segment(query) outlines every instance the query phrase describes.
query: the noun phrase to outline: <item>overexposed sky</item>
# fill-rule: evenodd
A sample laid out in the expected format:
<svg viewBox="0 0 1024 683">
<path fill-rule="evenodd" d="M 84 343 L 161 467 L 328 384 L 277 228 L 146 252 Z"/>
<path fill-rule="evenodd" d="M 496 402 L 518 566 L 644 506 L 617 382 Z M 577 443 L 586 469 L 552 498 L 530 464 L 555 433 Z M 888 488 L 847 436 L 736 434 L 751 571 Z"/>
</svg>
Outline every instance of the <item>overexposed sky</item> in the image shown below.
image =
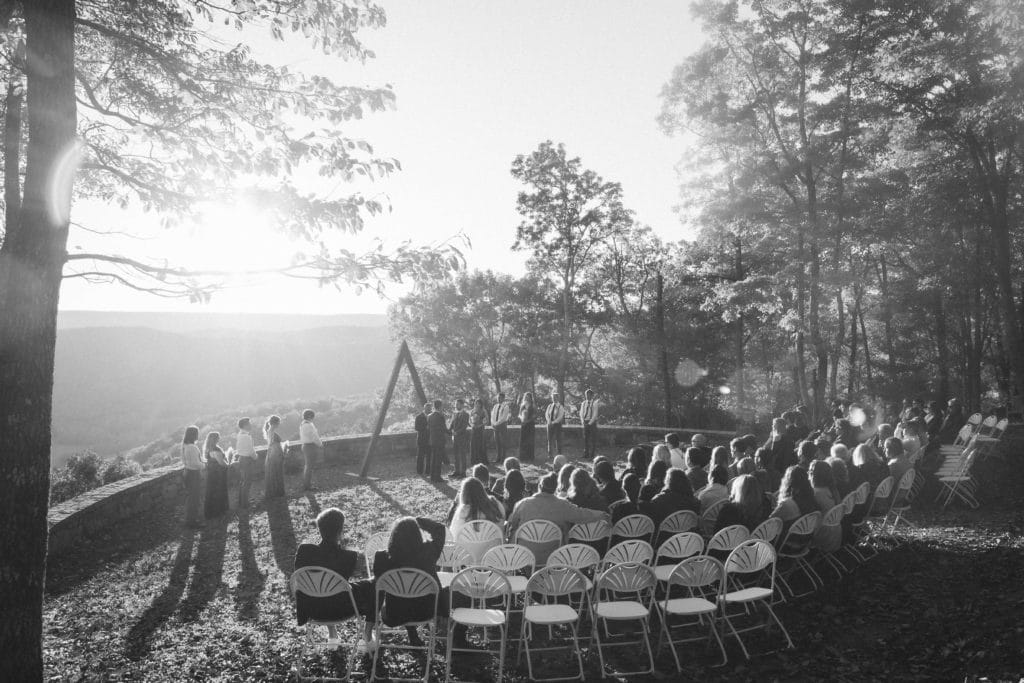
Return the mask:
<svg viewBox="0 0 1024 683">
<path fill-rule="evenodd" d="M 521 273 L 525 257 L 510 251 L 516 225 L 515 198 L 520 188 L 508 172 L 515 154 L 530 152 L 546 139 L 565 143 L 570 154 L 581 157 L 585 166 L 623 185 L 626 205 L 668 241 L 687 237 L 672 207 L 680 200 L 675 167 L 685 151 L 683 141 L 666 137 L 654 122 L 660 107 L 659 92 L 676 65 L 702 42 L 700 28 L 690 19 L 689 2 L 665 0 L 503 0 L 490 2 L 381 0 L 389 18 L 384 30 L 364 32 L 362 39 L 378 56 L 364 65 L 335 61 L 286 43 L 257 39 L 257 54 L 308 72 L 320 72 L 340 82 L 362 85 L 393 84 L 398 108 L 354 124 L 348 131 L 369 141 L 379 156 L 398 158 L 404 170 L 362 191 L 387 194 L 393 213 L 368 220 L 365 240 L 436 242 L 463 231 L 473 243 L 467 257 L 469 267 Z M 89 285 L 73 279 L 62 287 L 61 307 L 67 309 L 337 313 L 383 313 L 388 303 L 372 295 L 318 288 L 313 283 L 278 280 L 229 288 L 205 305 L 162 299 L 114 286 Z M 239 249 L 233 233 L 218 229 L 223 219 L 213 210 L 210 225 L 160 232 L 151 216 L 80 202 L 72 219 L 93 226 L 153 226 L 154 240 L 113 242 L 115 248 L 159 255 L 192 267 L 213 267 L 223 260 L 251 259 L 254 267 L 266 267 L 301 247 L 257 228 L 258 240 Z M 69 247 L 93 248 L 90 235 L 73 235 Z"/>
</svg>

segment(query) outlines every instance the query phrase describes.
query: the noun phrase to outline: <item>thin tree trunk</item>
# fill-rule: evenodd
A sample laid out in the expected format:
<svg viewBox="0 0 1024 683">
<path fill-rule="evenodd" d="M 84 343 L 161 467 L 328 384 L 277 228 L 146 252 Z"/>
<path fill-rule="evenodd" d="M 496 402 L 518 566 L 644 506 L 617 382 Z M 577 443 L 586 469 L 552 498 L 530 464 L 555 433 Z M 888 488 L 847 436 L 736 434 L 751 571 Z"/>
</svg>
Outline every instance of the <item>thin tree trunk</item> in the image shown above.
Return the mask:
<svg viewBox="0 0 1024 683">
<path fill-rule="evenodd" d="M 860 323 L 861 335 L 863 341 L 865 362 L 866 378 L 866 386 L 869 393 L 874 397 L 874 387 L 872 365 L 868 342 L 868 337 L 865 324 L 863 307 L 861 305 L 858 309 L 858 315 Z"/>
<path fill-rule="evenodd" d="M 0 460 L 0 543 L 3 554 L 3 569 L 0 573 L 0 681 L 41 680 L 43 676 L 42 641 L 42 607 L 46 560 L 51 415 L 57 307 L 63 266 L 65 260 L 72 175 L 60 166 L 73 144 L 76 130 L 76 106 L 74 86 L 74 0 L 36 0 L 23 3 L 27 50 L 26 71 L 28 143 L 26 172 L 20 221 L 0 249 L 0 424 L 3 428 L 3 456 Z M 51 183 L 52 178 L 68 178 L 66 183 Z"/>
<path fill-rule="evenodd" d="M 4 122 L 4 179 L 5 225 L 4 234 L 11 234 L 15 231 L 20 214 L 21 202 L 21 188 L 20 175 L 23 91 L 20 75 L 10 80 L 5 101 Z M 3 241 L 3 235 L 0 235 L 0 245 Z"/>
<path fill-rule="evenodd" d="M 659 370 L 662 384 L 664 407 L 664 425 L 669 428 L 674 426 L 674 417 L 672 407 L 672 379 L 669 372 L 668 361 L 667 337 L 665 329 L 664 302 L 664 287 L 662 274 L 659 270 L 656 277 L 656 325 L 659 347 Z"/>
<path fill-rule="evenodd" d="M 735 344 L 736 348 L 736 395 L 738 419 L 744 424 L 748 417 L 746 413 L 746 392 L 744 372 L 745 368 L 745 329 L 743 312 L 739 312 L 736 323 L 737 327 Z M 735 242 L 735 275 L 737 283 L 743 281 L 745 277 L 743 260 L 742 243 L 738 238 Z"/>
<path fill-rule="evenodd" d="M 858 335 L 858 320 L 861 302 L 861 291 L 859 285 L 855 290 L 853 306 L 850 312 L 850 345 L 849 368 L 847 388 L 847 394 L 851 401 L 855 394 L 857 377 Z"/>
<path fill-rule="evenodd" d="M 934 288 L 934 312 L 936 328 L 937 362 L 937 367 L 939 375 L 939 384 L 936 399 L 944 405 L 948 397 L 950 380 L 949 355 L 947 329 L 943 299 L 943 291 L 939 288 Z"/>
</svg>

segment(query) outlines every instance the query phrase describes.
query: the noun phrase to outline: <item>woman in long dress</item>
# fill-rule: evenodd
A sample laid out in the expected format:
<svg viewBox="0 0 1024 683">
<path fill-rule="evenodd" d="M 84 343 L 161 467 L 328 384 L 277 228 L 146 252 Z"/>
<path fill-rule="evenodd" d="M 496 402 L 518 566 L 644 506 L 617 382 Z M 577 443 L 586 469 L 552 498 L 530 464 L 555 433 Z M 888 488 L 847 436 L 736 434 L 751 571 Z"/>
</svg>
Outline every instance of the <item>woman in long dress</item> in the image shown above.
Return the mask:
<svg viewBox="0 0 1024 683">
<path fill-rule="evenodd" d="M 213 519 L 221 516 L 229 510 L 228 497 L 228 484 L 227 479 L 228 465 L 226 457 L 223 451 L 218 445 L 220 435 L 215 430 L 207 435 L 204 447 L 204 456 L 206 461 L 207 479 L 205 494 L 205 515 L 207 519 Z"/>
<path fill-rule="evenodd" d="M 535 450 L 535 439 L 534 435 L 535 431 L 536 413 L 533 396 L 531 392 L 526 392 L 523 396 L 523 401 L 520 410 L 520 418 L 521 426 L 520 430 L 519 459 L 523 462 L 533 462 Z"/>
<path fill-rule="evenodd" d="M 264 426 L 264 433 L 268 444 L 265 467 L 265 498 L 281 497 L 285 495 L 284 472 L 284 451 L 281 438 L 278 432 L 280 424 L 280 417 L 272 414 L 267 420 Z"/>
<path fill-rule="evenodd" d="M 473 409 L 470 414 L 471 439 L 470 448 L 470 459 L 472 464 L 488 464 L 485 435 L 485 428 L 488 418 L 487 412 L 483 406 L 483 401 L 480 399 L 476 399 Z"/>
</svg>

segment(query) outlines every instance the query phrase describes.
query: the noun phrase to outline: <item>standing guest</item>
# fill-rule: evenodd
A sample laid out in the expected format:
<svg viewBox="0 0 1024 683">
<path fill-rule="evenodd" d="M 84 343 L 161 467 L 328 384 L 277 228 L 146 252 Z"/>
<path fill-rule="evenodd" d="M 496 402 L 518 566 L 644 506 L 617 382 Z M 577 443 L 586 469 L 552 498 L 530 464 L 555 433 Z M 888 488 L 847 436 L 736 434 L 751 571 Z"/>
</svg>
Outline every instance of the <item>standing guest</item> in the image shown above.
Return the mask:
<svg viewBox="0 0 1024 683">
<path fill-rule="evenodd" d="M 545 411 L 545 418 L 547 429 L 547 452 L 550 459 L 563 452 L 563 427 L 566 415 L 566 411 L 559 393 L 552 394 L 552 401 Z"/>
<path fill-rule="evenodd" d="M 430 403 L 426 403 L 420 413 L 415 416 L 414 428 L 417 433 L 416 450 L 416 471 L 418 475 L 423 475 L 429 473 L 430 451 L 430 447 L 428 423 L 428 417 L 432 407 Z"/>
<path fill-rule="evenodd" d="M 299 429 L 299 433 L 303 458 L 303 490 L 316 490 L 312 482 L 313 470 L 322 455 L 323 444 L 314 422 L 315 414 L 313 410 L 308 409 L 303 411 L 302 418 Z"/>
<path fill-rule="evenodd" d="M 686 466 L 685 459 L 685 454 L 681 447 L 681 443 L 679 435 L 673 432 L 666 435 L 665 440 L 669 447 L 670 457 L 669 462 L 669 466 L 685 470 Z"/>
<path fill-rule="evenodd" d="M 533 462 L 535 457 L 535 427 L 537 414 L 532 392 L 525 392 L 523 396 L 522 404 L 519 411 L 520 429 L 519 457 L 522 462 Z"/>
<path fill-rule="evenodd" d="M 702 457 L 700 451 L 695 447 L 691 447 L 687 449 L 685 457 L 686 467 L 685 473 L 689 481 L 692 490 L 697 491 L 703 488 L 708 483 L 707 472 L 705 468 L 706 462 L 702 462 Z"/>
<path fill-rule="evenodd" d="M 579 507 L 608 513 L 608 506 L 607 502 L 600 492 L 595 481 L 585 469 L 577 468 L 572 473 L 570 480 L 570 487 L 567 500 Z"/>
<path fill-rule="evenodd" d="M 598 432 L 599 415 L 601 404 L 596 398 L 593 390 L 587 389 L 585 393 L 585 398 L 579 408 L 579 412 L 584 439 L 584 459 L 593 459 L 596 455 Z"/>
<path fill-rule="evenodd" d="M 219 446 L 219 432 L 211 431 L 206 438 L 204 446 L 204 458 L 207 470 L 207 479 L 205 495 L 205 515 L 207 519 L 213 519 L 221 516 L 229 510 L 227 476 L 228 464 L 225 454 Z"/>
<path fill-rule="evenodd" d="M 571 463 L 567 463 L 559 470 L 557 478 L 557 484 L 556 495 L 560 498 L 568 498 L 571 485 L 571 477 L 577 466 Z"/>
<path fill-rule="evenodd" d="M 632 447 L 627 454 L 627 467 L 622 473 L 619 478 L 621 482 L 629 474 L 636 475 L 641 482 L 645 475 L 648 467 L 646 454 L 643 448 L 637 447 Z M 655 451 L 658 446 L 662 446 L 667 452 L 667 447 L 663 444 L 659 444 L 655 447 Z"/>
<path fill-rule="evenodd" d="M 461 478 L 465 476 L 470 438 L 469 428 L 470 424 L 470 415 L 465 409 L 465 403 L 463 399 L 457 399 L 455 406 L 455 411 L 451 419 L 449 427 L 453 440 L 454 465 L 452 471 L 449 475 L 450 478 Z"/>
<path fill-rule="evenodd" d="M 239 470 L 240 480 L 238 494 L 238 506 L 242 509 L 249 508 L 251 488 L 256 464 L 256 453 L 251 432 L 251 419 L 245 416 L 237 421 L 238 431 L 235 442 L 235 461 Z"/>
<path fill-rule="evenodd" d="M 730 491 L 729 502 L 721 507 L 716 521 L 715 532 L 728 526 L 740 524 L 752 531 L 768 518 L 767 499 L 756 478 L 750 475 L 741 474 L 733 481 Z"/>
<path fill-rule="evenodd" d="M 811 464 L 809 471 L 809 477 L 815 499 L 821 512 L 825 514 L 840 502 L 839 493 L 835 485 L 833 474 L 830 465 L 825 461 L 816 461 Z"/>
<path fill-rule="evenodd" d="M 482 483 L 474 477 L 469 477 L 462 481 L 458 498 L 458 503 L 449 526 L 450 537 L 454 540 L 465 525 L 470 521 L 485 520 L 502 525 L 505 517 L 504 506 L 488 495 Z"/>
<path fill-rule="evenodd" d="M 558 484 L 556 476 L 552 473 L 541 478 L 538 493 L 522 500 L 516 505 L 507 525 L 507 535 L 513 539 L 515 532 L 523 523 L 537 519 L 552 521 L 560 527 L 564 536 L 573 524 L 589 522 L 607 518 L 607 514 L 601 511 L 579 507 L 564 499 L 558 497 L 554 494 Z"/>
<path fill-rule="evenodd" d="M 729 497 L 729 490 L 726 485 L 730 477 L 727 466 L 723 465 L 717 465 L 712 469 L 709 483 L 697 493 L 697 497 L 700 504 L 702 514 L 712 505 L 717 501 L 725 499 Z"/>
<path fill-rule="evenodd" d="M 502 503 L 504 507 L 504 518 L 509 519 L 515 507 L 520 501 L 524 499 L 526 492 L 526 482 L 520 470 L 512 470 L 505 476 L 505 495 Z"/>
<path fill-rule="evenodd" d="M 507 446 L 507 425 L 511 418 L 512 414 L 511 404 L 507 401 L 504 393 L 499 393 L 497 402 L 493 407 L 491 413 L 491 422 L 493 429 L 497 455 L 497 459 L 501 461 L 505 459 Z"/>
<path fill-rule="evenodd" d="M 632 473 L 627 473 L 621 481 L 624 498 L 612 503 L 609 508 L 611 516 L 611 524 L 614 525 L 623 518 L 630 515 L 639 514 L 643 514 L 639 500 L 639 495 L 641 487 L 641 481 L 639 477 Z"/>
<path fill-rule="evenodd" d="M 444 415 L 442 411 L 442 401 L 436 398 L 432 405 L 433 409 L 428 418 L 428 427 L 431 450 L 430 469 L 430 477 L 432 482 L 441 482 L 441 469 L 442 463 L 446 458 L 446 446 L 450 432 Z"/>
<path fill-rule="evenodd" d="M 954 443 L 959 431 L 966 422 L 965 412 L 961 403 L 956 397 L 950 399 L 947 405 L 948 409 L 942 423 L 938 436 L 940 443 L 948 445 Z"/>
<path fill-rule="evenodd" d="M 790 466 L 796 464 L 795 447 L 796 443 L 789 434 L 787 421 L 782 418 L 775 418 L 772 422 L 772 428 L 770 437 L 763 446 L 770 455 L 773 470 L 780 473 L 785 471 Z"/>
<path fill-rule="evenodd" d="M 284 448 L 279 432 L 281 418 L 276 415 L 270 415 L 264 425 L 264 435 L 268 445 L 265 464 L 265 499 L 285 496 L 284 469 Z"/>
<path fill-rule="evenodd" d="M 488 421 L 488 417 L 487 412 L 484 408 L 482 399 L 475 399 L 473 410 L 470 413 L 470 427 L 471 431 L 470 454 L 470 459 L 473 464 L 488 465 L 487 448 L 485 434 L 485 428 Z"/>
<path fill-rule="evenodd" d="M 595 479 L 597 483 L 599 492 L 604 499 L 608 507 L 626 497 L 621 484 L 615 476 L 614 469 L 610 462 L 602 461 L 594 466 L 593 471 Z"/>
<path fill-rule="evenodd" d="M 664 488 L 647 503 L 642 505 L 657 527 L 672 513 L 682 510 L 690 510 L 699 514 L 700 510 L 700 504 L 694 495 L 687 476 L 683 470 L 676 468 L 671 468 L 666 472 Z"/>
<path fill-rule="evenodd" d="M 181 446 L 181 457 L 186 498 L 185 507 L 185 525 L 191 528 L 197 528 L 201 526 L 200 513 L 202 502 L 202 471 L 204 466 L 200 450 L 196 444 L 199 438 L 199 431 L 197 426 L 189 426 L 185 430 Z"/>
</svg>

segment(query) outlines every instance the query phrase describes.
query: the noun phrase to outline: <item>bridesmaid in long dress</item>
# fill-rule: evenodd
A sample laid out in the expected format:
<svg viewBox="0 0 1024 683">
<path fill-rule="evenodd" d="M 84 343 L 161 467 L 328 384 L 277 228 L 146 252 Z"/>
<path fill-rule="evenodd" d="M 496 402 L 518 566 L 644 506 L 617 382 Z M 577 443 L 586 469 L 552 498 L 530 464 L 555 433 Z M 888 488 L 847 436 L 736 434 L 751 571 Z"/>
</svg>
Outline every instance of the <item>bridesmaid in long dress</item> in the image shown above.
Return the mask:
<svg viewBox="0 0 1024 683">
<path fill-rule="evenodd" d="M 272 414 L 267 420 L 264 426 L 264 433 L 268 444 L 265 468 L 265 498 L 281 497 L 285 495 L 284 472 L 284 452 L 281 438 L 277 430 L 280 425 L 280 417 Z"/>
<path fill-rule="evenodd" d="M 535 431 L 536 413 L 533 396 L 531 392 L 526 392 L 523 396 L 523 401 L 519 414 L 521 425 L 520 432 L 519 455 L 520 462 L 533 462 L 535 451 L 535 439 L 534 435 Z"/>
<path fill-rule="evenodd" d="M 224 453 L 218 445 L 220 434 L 213 430 L 207 436 L 204 447 L 204 453 L 207 469 L 207 481 L 205 493 L 205 515 L 207 519 L 213 519 L 221 516 L 229 510 L 228 496 L 228 484 L 227 480 L 228 464 Z"/>
<path fill-rule="evenodd" d="M 475 399 L 474 407 L 470 414 L 471 438 L 471 444 L 470 448 L 472 464 L 488 464 L 485 435 L 485 427 L 489 416 L 483 406 L 483 401 L 480 399 Z"/>
</svg>

